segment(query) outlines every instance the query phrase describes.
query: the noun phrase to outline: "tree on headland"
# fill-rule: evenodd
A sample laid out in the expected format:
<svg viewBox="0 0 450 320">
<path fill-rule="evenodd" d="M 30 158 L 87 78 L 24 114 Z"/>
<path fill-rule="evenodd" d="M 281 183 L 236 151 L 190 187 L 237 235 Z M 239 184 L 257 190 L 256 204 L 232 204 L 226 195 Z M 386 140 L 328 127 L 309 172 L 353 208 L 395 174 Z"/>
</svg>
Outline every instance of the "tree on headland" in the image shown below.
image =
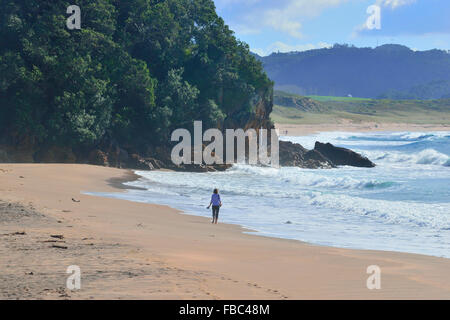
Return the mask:
<svg viewBox="0 0 450 320">
<path fill-rule="evenodd" d="M 0 144 L 19 144 L 26 140 L 34 148 L 50 144 L 80 149 L 88 149 L 104 141 L 113 141 L 136 150 L 141 150 L 167 142 L 171 131 L 179 127 L 189 128 L 194 120 L 202 120 L 210 126 L 222 128 L 225 123 L 244 124 L 256 116 L 258 100 L 265 99 L 265 95 L 271 94 L 272 84 L 264 72 L 260 63 L 249 52 L 248 46 L 236 39 L 233 33 L 217 14 L 212 0 L 80 0 L 77 4 L 81 9 L 81 30 L 67 30 L 66 25 L 68 1 L 33 0 L 29 1 L 0 0 Z"/>
</svg>

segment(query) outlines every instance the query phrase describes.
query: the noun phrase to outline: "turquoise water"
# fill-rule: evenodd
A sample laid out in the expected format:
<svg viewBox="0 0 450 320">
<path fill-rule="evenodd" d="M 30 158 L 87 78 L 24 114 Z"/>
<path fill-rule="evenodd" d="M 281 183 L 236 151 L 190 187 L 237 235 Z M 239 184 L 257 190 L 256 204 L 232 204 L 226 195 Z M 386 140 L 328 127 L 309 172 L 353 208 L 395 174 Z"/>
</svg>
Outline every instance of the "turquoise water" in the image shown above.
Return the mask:
<svg viewBox="0 0 450 320">
<path fill-rule="evenodd" d="M 283 168 L 279 169 L 237 165 L 227 172 L 211 173 L 149 172 L 137 171 L 143 177 L 129 184 L 147 190 L 130 190 L 122 194 L 96 194 L 98 195 L 152 203 L 166 204 L 190 214 L 210 217 L 210 212 L 206 210 L 212 189 L 216 187 L 220 189 L 224 205 L 220 213 L 220 221 L 239 224 L 257 231 L 262 235 L 301 240 L 315 244 L 341 247 L 409 252 L 439 256 L 450 258 L 450 132 L 425 132 L 347 133 L 334 132 L 302 137 L 283 137 L 282 139 L 300 143 L 307 148 L 313 148 L 315 141 L 328 142 L 355 150 L 367 156 L 378 165 L 374 169 L 345 167 L 328 170 L 315 170 L 295 168 Z"/>
</svg>

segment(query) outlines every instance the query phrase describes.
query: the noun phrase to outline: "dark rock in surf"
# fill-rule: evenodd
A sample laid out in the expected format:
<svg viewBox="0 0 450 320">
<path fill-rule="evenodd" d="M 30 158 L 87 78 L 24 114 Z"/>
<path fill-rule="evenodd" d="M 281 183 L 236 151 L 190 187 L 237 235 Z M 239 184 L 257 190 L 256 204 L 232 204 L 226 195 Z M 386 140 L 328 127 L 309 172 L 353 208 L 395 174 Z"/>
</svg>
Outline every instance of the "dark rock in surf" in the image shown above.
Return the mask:
<svg viewBox="0 0 450 320">
<path fill-rule="evenodd" d="M 375 167 L 375 164 L 367 158 L 351 150 L 344 148 L 335 146 L 330 143 L 323 144 L 325 143 L 316 142 L 314 150 L 319 152 L 325 157 L 331 161 L 334 165 L 341 166 L 348 165 L 346 166 L 362 167 L 371 168 Z"/>
<path fill-rule="evenodd" d="M 280 165 L 285 166 L 297 167 L 314 169 L 319 168 L 331 168 L 335 167 L 333 163 L 319 152 L 315 150 L 308 150 L 299 144 L 294 143 L 286 141 L 280 141 L 279 145 Z"/>
</svg>

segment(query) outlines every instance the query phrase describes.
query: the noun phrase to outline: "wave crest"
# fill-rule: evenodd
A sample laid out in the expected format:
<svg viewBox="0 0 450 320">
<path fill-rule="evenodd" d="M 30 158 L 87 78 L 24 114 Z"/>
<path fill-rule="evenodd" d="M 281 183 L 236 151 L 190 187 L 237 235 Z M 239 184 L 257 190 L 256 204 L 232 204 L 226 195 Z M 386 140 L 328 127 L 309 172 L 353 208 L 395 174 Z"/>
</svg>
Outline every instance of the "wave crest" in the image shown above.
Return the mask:
<svg viewBox="0 0 450 320">
<path fill-rule="evenodd" d="M 429 165 L 433 165 L 450 166 L 450 157 L 433 149 L 426 149 L 416 153 L 410 154 L 398 152 L 387 152 L 377 155 L 373 154 L 375 161 L 379 161 L 391 163 L 403 163 L 412 164 Z"/>
</svg>

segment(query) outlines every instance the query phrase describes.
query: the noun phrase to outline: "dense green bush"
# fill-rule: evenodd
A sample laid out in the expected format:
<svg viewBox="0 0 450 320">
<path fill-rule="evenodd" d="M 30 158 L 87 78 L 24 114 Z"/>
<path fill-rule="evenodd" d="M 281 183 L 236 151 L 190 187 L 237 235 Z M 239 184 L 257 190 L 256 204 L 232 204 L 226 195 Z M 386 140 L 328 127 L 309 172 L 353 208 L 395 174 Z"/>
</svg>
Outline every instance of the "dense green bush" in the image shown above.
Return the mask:
<svg viewBox="0 0 450 320">
<path fill-rule="evenodd" d="M 237 40 L 221 18 L 216 15 L 213 0 L 168 0 L 164 1 L 146 0 L 80 0 L 76 2 L 81 8 L 81 30 L 67 30 L 66 25 L 68 1 L 33 0 L 27 1 L 0 0 L 0 132 L 3 143 L 16 143 L 25 137 L 37 144 L 49 143 L 74 147 L 89 147 L 106 140 L 112 140 L 141 149 L 149 145 L 157 145 L 167 141 L 171 130 L 180 127 L 189 128 L 194 120 L 202 120 L 209 125 L 220 127 L 226 119 L 249 118 L 255 113 L 254 99 L 268 92 L 272 85 L 258 61 L 250 54 L 247 45 Z"/>
</svg>

